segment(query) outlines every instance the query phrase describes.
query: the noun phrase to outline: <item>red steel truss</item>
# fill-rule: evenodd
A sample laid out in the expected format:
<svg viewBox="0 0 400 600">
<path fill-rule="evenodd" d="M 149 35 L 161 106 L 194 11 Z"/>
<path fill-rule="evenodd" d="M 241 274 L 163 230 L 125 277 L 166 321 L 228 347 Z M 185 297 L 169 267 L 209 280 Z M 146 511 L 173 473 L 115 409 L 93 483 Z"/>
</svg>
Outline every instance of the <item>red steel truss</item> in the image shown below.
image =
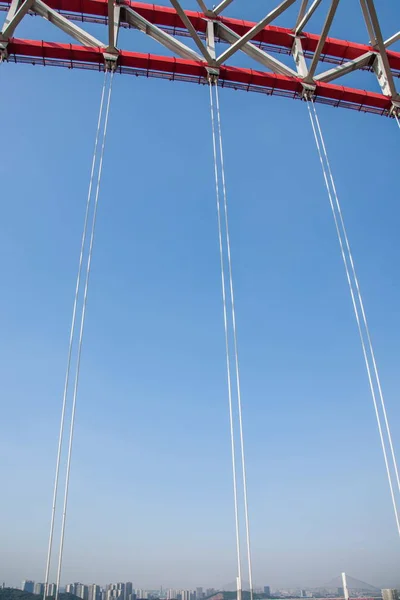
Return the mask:
<svg viewBox="0 0 400 600">
<path fill-rule="evenodd" d="M 384 115 L 389 115 L 397 105 L 394 95 L 352 88 L 313 78 L 305 84 L 305 75 L 298 72 L 284 74 L 262 70 L 239 68 L 223 64 L 215 65 L 199 56 L 199 60 L 130 52 L 101 44 L 74 45 L 3 37 L 4 55 L 8 61 L 91 69 L 103 69 L 112 56 L 116 72 L 200 83 L 206 83 L 210 71 L 217 73 L 218 83 L 222 86 L 298 98 L 304 97 L 304 90 L 310 90 L 318 102 Z M 117 4 L 112 3 L 112 8 L 119 7 L 118 27 L 133 27 L 132 22 L 127 18 L 126 7 L 150 23 L 158 27 L 163 35 L 187 37 L 190 33 L 175 8 L 123 0 Z M 325 36 L 316 60 L 337 65 L 338 75 L 330 78 L 339 78 L 340 69 L 351 61 L 360 61 L 360 68 L 372 70 L 380 52 L 377 46 L 355 43 Z M 86 21 L 109 22 L 110 0 L 47 0 L 45 7 L 56 11 L 71 21 Z M 216 41 L 223 41 L 218 34 L 220 26 L 226 26 L 239 37 L 246 35 L 255 27 L 256 23 L 193 11 L 185 11 L 185 15 L 200 39 L 207 37 L 208 23 L 213 22 Z M 268 25 L 251 37 L 251 45 L 265 52 L 292 54 L 296 30 Z M 321 36 L 301 31 L 298 36 L 305 57 L 313 59 L 321 41 Z M 384 49 L 391 78 L 400 76 L 400 53 Z M 35 0 L 25 0 L 24 4 L 30 1 L 29 12 L 35 12 Z M 0 0 L 0 7 L 6 10 L 10 7 L 10 3 Z M 19 0 L 20 9 L 23 3 Z"/>
</svg>

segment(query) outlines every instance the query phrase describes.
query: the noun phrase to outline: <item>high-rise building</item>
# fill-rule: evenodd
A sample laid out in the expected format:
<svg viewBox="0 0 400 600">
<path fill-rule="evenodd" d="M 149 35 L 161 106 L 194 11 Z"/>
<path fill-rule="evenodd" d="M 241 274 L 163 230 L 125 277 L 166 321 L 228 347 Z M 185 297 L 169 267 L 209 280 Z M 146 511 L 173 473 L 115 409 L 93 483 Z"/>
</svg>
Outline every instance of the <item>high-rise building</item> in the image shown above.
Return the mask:
<svg viewBox="0 0 400 600">
<path fill-rule="evenodd" d="M 399 596 L 398 591 L 397 589 L 382 589 L 381 591 L 383 600 L 399 600 Z"/>
<path fill-rule="evenodd" d="M 203 592 L 203 588 L 201 587 L 197 587 L 196 590 L 196 600 L 202 600 L 204 595 Z"/>
<path fill-rule="evenodd" d="M 126 584 L 124 583 L 118 583 L 116 584 L 110 584 L 107 586 L 106 595 L 106 600 L 113 600 L 117 598 L 120 598 L 121 600 L 125 600 L 125 594 Z"/>
<path fill-rule="evenodd" d="M 31 580 L 24 580 L 22 583 L 22 588 L 21 586 L 22 591 L 33 593 L 34 592 L 34 588 L 35 582 Z"/>
<path fill-rule="evenodd" d="M 127 582 L 126 581 L 125 586 L 124 600 L 132 600 L 132 598 L 129 598 L 132 596 L 133 590 L 133 586 L 132 582 Z"/>
<path fill-rule="evenodd" d="M 100 595 L 101 591 L 100 586 L 96 584 L 93 584 L 88 587 L 88 600 L 100 600 Z"/>
<path fill-rule="evenodd" d="M 80 598 L 83 600 L 89 600 L 89 590 L 88 586 L 80 583 L 76 583 L 75 586 L 75 594 Z"/>
<path fill-rule="evenodd" d="M 213 588 L 208 588 L 206 591 L 206 597 L 209 597 L 215 594 L 215 589 Z"/>
<path fill-rule="evenodd" d="M 189 590 L 182 590 L 180 594 L 181 594 L 181 600 L 195 600 L 195 593 Z"/>
<path fill-rule="evenodd" d="M 47 596 L 55 597 L 56 595 L 56 593 L 57 587 L 55 583 L 51 583 L 53 584 L 48 584 L 47 592 Z"/>
<path fill-rule="evenodd" d="M 35 594 L 43 596 L 44 592 L 44 583 L 35 583 L 34 590 L 34 594 Z"/>
<path fill-rule="evenodd" d="M 141 589 L 137 589 L 135 590 L 136 594 L 136 598 L 138 599 L 142 599 L 146 600 L 148 597 L 148 592 L 145 590 Z"/>
<path fill-rule="evenodd" d="M 76 584 L 67 584 L 65 589 L 66 593 L 68 593 L 76 595 Z"/>
<path fill-rule="evenodd" d="M 263 591 L 264 589 L 264 596 L 265 594 L 268 598 L 269 597 L 271 596 L 270 587 L 271 586 L 264 586 Z"/>
</svg>

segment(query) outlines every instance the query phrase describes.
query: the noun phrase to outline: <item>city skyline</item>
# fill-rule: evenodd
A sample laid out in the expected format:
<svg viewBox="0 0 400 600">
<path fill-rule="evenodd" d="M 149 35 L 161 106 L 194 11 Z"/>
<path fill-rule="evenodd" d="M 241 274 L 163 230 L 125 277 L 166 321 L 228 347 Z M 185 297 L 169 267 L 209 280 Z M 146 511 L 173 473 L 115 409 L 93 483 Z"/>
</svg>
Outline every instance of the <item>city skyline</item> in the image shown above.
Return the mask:
<svg viewBox="0 0 400 600">
<path fill-rule="evenodd" d="M 163 585 L 147 588 L 136 587 L 132 581 L 124 581 L 122 582 L 94 583 L 80 582 L 68 583 L 60 586 L 60 592 L 64 591 L 77 596 L 84 600 L 101 600 L 98 596 L 99 592 L 105 593 L 104 600 L 133 600 L 133 597 L 146 598 L 141 592 L 148 594 L 157 594 L 157 596 L 171 600 L 184 592 L 189 591 L 193 594 L 193 598 L 198 600 L 215 594 L 221 591 L 236 591 L 235 584 L 229 583 L 219 588 L 198 586 L 185 591 L 182 587 L 172 588 Z M 262 594 L 267 597 L 271 596 L 271 592 L 284 594 L 295 589 L 299 591 L 301 597 L 306 596 L 306 592 L 317 589 L 336 590 L 339 595 L 344 595 L 343 583 L 345 578 L 347 589 L 354 594 L 359 595 L 361 591 L 364 595 L 375 594 L 384 588 L 379 588 L 367 582 L 356 579 L 348 574 L 342 573 L 319 587 L 305 589 L 301 586 L 281 588 L 274 588 L 269 585 L 253 585 L 253 591 Z M 20 590 L 43 594 L 44 588 L 44 583 L 29 579 L 23 579 Z M 242 590 L 249 590 L 248 582 L 242 581 Z M 51 590 L 56 590 L 55 583 L 48 582 Z M 181 600 L 193 600 L 185 597 Z"/>
</svg>

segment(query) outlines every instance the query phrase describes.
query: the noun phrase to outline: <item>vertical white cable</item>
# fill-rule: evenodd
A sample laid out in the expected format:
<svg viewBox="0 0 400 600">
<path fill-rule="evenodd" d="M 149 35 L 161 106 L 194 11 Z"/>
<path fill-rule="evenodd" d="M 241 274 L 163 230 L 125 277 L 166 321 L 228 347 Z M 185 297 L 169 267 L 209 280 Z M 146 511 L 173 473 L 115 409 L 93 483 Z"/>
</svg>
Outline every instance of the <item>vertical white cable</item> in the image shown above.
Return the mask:
<svg viewBox="0 0 400 600">
<path fill-rule="evenodd" d="M 353 285 L 350 275 L 350 271 L 345 251 L 342 237 L 329 183 L 316 128 L 310 106 L 310 102 L 307 102 L 307 106 L 318 153 L 331 208 L 345 269 L 359 334 L 371 393 L 375 412 L 384 459 L 388 480 L 397 528 L 400 536 L 400 524 L 397 506 L 395 498 L 391 474 L 388 461 L 387 454 L 376 397 L 365 342 L 360 320 L 358 308 L 356 303 Z"/>
<path fill-rule="evenodd" d="M 110 78 L 102 141 L 95 197 L 90 239 L 86 271 L 83 302 L 78 345 L 77 360 L 72 403 L 72 411 L 69 438 L 64 498 L 59 555 L 56 586 L 56 593 L 55 600 L 58 599 L 61 575 L 67 510 L 71 462 L 73 442 L 75 419 L 80 368 L 83 337 L 86 311 L 88 286 L 89 281 L 96 221 L 101 178 L 102 172 L 105 144 L 108 122 L 113 78 L 113 71 Z"/>
<path fill-rule="evenodd" d="M 47 557 L 43 598 L 46 599 L 48 589 L 49 575 L 53 542 L 55 518 L 58 488 L 63 436 L 64 436 L 65 416 L 71 361 L 73 342 L 75 332 L 76 314 L 82 269 L 83 258 L 86 241 L 88 219 L 91 201 L 91 197 L 98 144 L 101 120 L 103 110 L 107 72 L 105 74 L 101 97 L 94 149 L 93 155 L 84 222 L 81 244 L 78 272 L 77 276 L 72 316 L 70 331 L 67 363 L 63 395 L 62 408 L 57 454 L 52 506 L 50 530 Z"/>
<path fill-rule="evenodd" d="M 400 127 L 400 121 L 398 115 L 397 117 L 397 113 L 395 116 L 399 129 Z"/>
<path fill-rule="evenodd" d="M 237 560 L 238 578 L 240 591 L 242 586 L 241 558 L 239 521 L 238 510 L 237 478 L 236 475 L 236 460 L 234 436 L 233 414 L 232 401 L 232 390 L 230 364 L 229 339 L 228 333 L 227 308 L 223 250 L 222 235 L 221 208 L 217 153 L 213 95 L 212 91 L 214 86 L 209 82 L 212 135 L 214 163 L 214 168 L 216 196 L 220 261 L 221 278 L 225 340 L 226 362 L 228 390 L 229 413 L 230 425 L 231 447 L 233 482 L 235 520 Z"/>
<path fill-rule="evenodd" d="M 400 484 L 399 473 L 387 413 L 379 376 L 369 328 L 359 284 L 347 233 L 336 188 L 332 173 L 328 156 L 318 116 L 316 110 L 315 104 L 313 102 L 314 115 L 323 150 L 335 200 L 336 207 L 342 229 L 346 247 L 356 288 L 364 326 L 376 381 L 387 433 L 398 489 L 400 493 Z"/>
<path fill-rule="evenodd" d="M 249 574 L 250 596 L 251 600 L 253 600 L 253 584 L 249 520 L 246 470 L 243 429 L 240 376 L 238 350 L 235 308 L 231 254 L 228 213 L 226 183 L 225 176 L 223 147 L 219 100 L 218 87 L 215 86 L 217 120 L 219 137 L 219 147 L 224 206 L 225 227 L 230 291 L 233 334 L 235 362 L 236 380 L 238 400 L 238 411 L 240 440 L 242 471 L 245 519 L 248 570 Z"/>
</svg>

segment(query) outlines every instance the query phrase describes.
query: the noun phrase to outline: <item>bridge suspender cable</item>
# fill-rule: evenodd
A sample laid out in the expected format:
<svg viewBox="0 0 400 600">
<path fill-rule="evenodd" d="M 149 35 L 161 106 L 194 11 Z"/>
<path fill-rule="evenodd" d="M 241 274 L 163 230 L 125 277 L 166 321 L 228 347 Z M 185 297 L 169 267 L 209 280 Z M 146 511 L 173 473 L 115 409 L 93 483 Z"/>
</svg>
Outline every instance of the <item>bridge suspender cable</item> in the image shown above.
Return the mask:
<svg viewBox="0 0 400 600">
<path fill-rule="evenodd" d="M 223 190 L 224 210 L 227 256 L 231 304 L 231 310 L 235 363 L 238 409 L 239 428 L 242 471 L 243 491 L 245 518 L 248 571 L 249 575 L 250 597 L 253 600 L 253 591 L 252 568 L 249 521 L 247 489 L 247 479 L 245 458 L 243 428 L 242 411 L 241 392 L 238 349 L 236 323 L 234 295 L 230 241 L 227 200 L 222 136 L 220 112 L 218 86 L 215 87 L 217 122 L 218 126 L 221 173 L 222 186 Z"/>
<path fill-rule="evenodd" d="M 56 593 L 55 600 L 58 600 L 59 589 L 61 576 L 67 509 L 69 486 L 71 461 L 76 409 L 77 397 L 79 382 L 81 355 L 86 311 L 88 287 L 89 283 L 94 239 L 98 205 L 101 178 L 103 166 L 104 153 L 109 115 L 113 78 L 114 72 L 112 72 L 109 78 L 107 103 L 106 107 L 98 172 L 94 203 L 90 238 L 86 270 L 83 301 L 80 326 L 75 376 L 69 437 L 64 497 L 60 542 L 56 586 Z"/>
<path fill-rule="evenodd" d="M 90 179 L 87 200 L 79 261 L 74 300 L 70 332 L 68 354 L 63 397 L 61 419 L 57 455 L 51 518 L 49 541 L 45 575 L 44 594 L 43 598 L 46 599 L 48 588 L 53 541 L 58 488 L 63 437 L 64 435 L 65 417 L 72 353 L 73 342 L 75 334 L 76 315 L 79 293 L 82 270 L 83 258 L 86 242 L 87 230 L 91 201 L 93 183 L 96 161 L 101 122 L 102 118 L 106 85 L 107 72 L 105 72 L 100 104 L 96 135 L 93 155 Z"/>
<path fill-rule="evenodd" d="M 238 571 L 237 584 L 238 600 L 241 600 L 242 583 L 241 553 L 237 479 L 237 473 L 233 415 L 231 362 L 227 311 L 227 299 L 225 279 L 225 262 L 223 245 L 219 172 L 220 170 L 222 187 L 225 235 L 225 241 L 227 256 L 233 340 L 233 344 L 236 379 L 242 471 L 246 533 L 248 568 L 251 600 L 253 600 L 253 587 L 249 525 L 247 487 L 244 445 L 239 363 L 235 312 L 231 254 L 230 243 L 226 185 L 219 100 L 218 87 L 210 81 L 209 85 L 214 167 L 218 229 L 221 277 L 225 339 L 226 361 L 231 443 L 234 503 L 236 536 L 237 566 Z M 213 97 L 215 89 L 215 107 Z M 217 134 L 218 136 L 218 152 L 217 149 Z"/>
<path fill-rule="evenodd" d="M 87 296 L 97 212 L 105 144 L 109 113 L 111 96 L 113 74 L 106 71 L 103 83 L 96 134 L 87 199 L 78 270 L 71 323 L 67 363 L 63 397 L 54 486 L 49 539 L 45 576 L 44 595 L 45 600 L 48 590 L 49 577 L 53 544 L 56 509 L 59 481 L 61 456 L 65 425 L 65 418 L 71 367 L 72 351 L 75 334 L 77 310 L 82 273 L 83 259 L 86 244 L 88 224 L 92 200 L 92 194 L 99 141 L 104 112 L 104 101 L 108 81 L 108 94 L 102 134 L 102 140 L 95 195 L 86 271 L 77 358 L 72 405 L 65 485 L 60 545 L 56 585 L 56 600 L 59 594 L 61 572 L 64 542 L 71 460 L 77 396 L 83 334 L 86 310 Z"/>
<path fill-rule="evenodd" d="M 338 196 L 332 173 L 326 148 L 315 105 L 312 101 L 308 101 L 307 106 L 325 183 L 340 247 L 358 329 L 373 402 L 389 485 L 398 533 L 400 534 L 400 526 L 399 515 L 394 490 L 391 471 L 389 464 L 386 447 L 376 395 L 375 387 L 377 387 L 383 413 L 394 468 L 398 486 L 400 491 L 398 470 L 382 391 L 366 315 L 350 246 Z M 360 312 L 362 317 L 360 320 Z M 367 346 L 369 350 L 368 356 Z M 375 385 L 373 379 L 375 377 Z"/>
<path fill-rule="evenodd" d="M 331 169 L 329 160 L 315 104 L 313 103 L 314 116 L 321 142 L 332 187 L 334 194 L 336 207 L 344 237 L 346 247 L 351 267 L 353 278 L 355 284 L 365 332 L 374 373 L 386 429 L 394 469 L 395 473 L 398 490 L 400 493 L 400 483 L 398 467 L 393 445 L 391 432 L 388 420 L 384 398 L 381 386 L 379 374 L 377 366 L 368 324 L 363 301 L 357 276 L 350 246 L 337 192 Z"/>
<path fill-rule="evenodd" d="M 241 559 L 240 536 L 238 509 L 238 499 L 236 469 L 236 458 L 234 432 L 233 414 L 232 391 L 230 360 L 229 337 L 228 329 L 226 291 L 225 280 L 224 258 L 222 236 L 222 226 L 221 211 L 220 190 L 217 153 L 215 120 L 213 96 L 213 85 L 209 81 L 211 121 L 214 163 L 214 168 L 216 195 L 219 246 L 223 310 L 225 340 L 226 362 L 228 393 L 230 428 L 233 484 L 235 523 L 237 560 L 238 580 L 238 592 L 241 592 L 241 583 L 242 579 L 241 572 Z M 242 600 L 238 596 L 237 600 Z"/>
</svg>

